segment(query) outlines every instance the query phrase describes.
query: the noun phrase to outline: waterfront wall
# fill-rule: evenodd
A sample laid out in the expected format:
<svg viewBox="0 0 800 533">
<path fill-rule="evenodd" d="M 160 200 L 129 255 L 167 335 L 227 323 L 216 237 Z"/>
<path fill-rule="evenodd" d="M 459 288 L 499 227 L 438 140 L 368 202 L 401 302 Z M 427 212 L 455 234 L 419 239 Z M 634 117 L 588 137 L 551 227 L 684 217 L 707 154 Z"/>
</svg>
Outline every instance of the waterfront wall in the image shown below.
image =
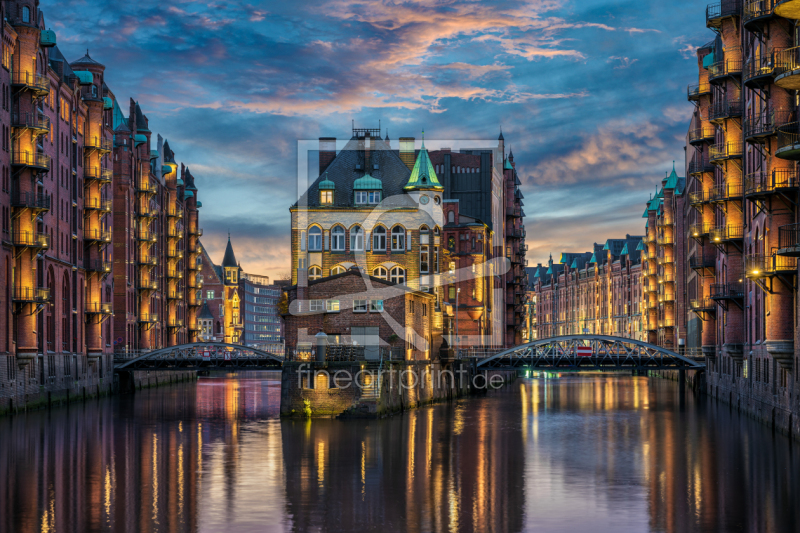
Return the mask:
<svg viewBox="0 0 800 533">
<path fill-rule="evenodd" d="M 148 388 L 182 382 L 193 381 L 197 381 L 197 372 L 192 370 L 185 370 L 179 371 L 121 371 L 117 372 L 118 380 L 118 392 L 123 393 L 129 393 Z"/>
<path fill-rule="evenodd" d="M 360 417 L 379 418 L 431 403 L 485 391 L 484 380 L 497 376 L 492 383 L 499 384 L 506 383 L 516 378 L 515 371 L 475 371 L 467 361 L 445 363 L 434 361 L 400 361 L 368 366 L 355 362 L 285 363 L 282 371 L 281 415 L 288 417 Z M 380 386 L 372 384 L 379 374 Z"/>
</svg>

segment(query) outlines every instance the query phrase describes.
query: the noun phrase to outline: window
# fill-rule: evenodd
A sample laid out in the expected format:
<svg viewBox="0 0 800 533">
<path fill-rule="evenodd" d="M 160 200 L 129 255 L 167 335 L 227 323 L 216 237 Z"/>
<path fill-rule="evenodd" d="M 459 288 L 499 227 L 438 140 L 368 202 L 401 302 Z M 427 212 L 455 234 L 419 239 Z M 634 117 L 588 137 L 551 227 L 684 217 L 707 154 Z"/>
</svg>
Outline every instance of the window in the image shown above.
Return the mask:
<svg viewBox="0 0 800 533">
<path fill-rule="evenodd" d="M 326 311 L 329 312 L 339 312 L 340 308 L 340 301 L 338 300 L 327 300 L 326 303 Z"/>
<path fill-rule="evenodd" d="M 400 226 L 395 226 L 392 230 L 391 237 L 392 247 L 392 251 L 405 251 L 405 230 Z"/>
<path fill-rule="evenodd" d="M 345 272 L 345 268 L 339 265 L 338 265 L 331 269 L 331 275 L 335 275 L 344 273 Z"/>
<path fill-rule="evenodd" d="M 324 310 L 324 305 L 323 300 L 310 300 L 309 303 L 309 311 L 314 312 L 320 312 Z"/>
<path fill-rule="evenodd" d="M 420 273 L 425 274 L 429 273 L 429 247 L 424 245 L 420 247 Z"/>
<path fill-rule="evenodd" d="M 331 190 L 324 190 L 320 191 L 320 203 L 326 205 L 334 204 L 333 203 L 333 191 Z"/>
<path fill-rule="evenodd" d="M 363 229 L 359 226 L 354 226 L 350 231 L 350 247 L 351 251 L 362 251 L 364 247 L 364 234 Z"/>
<path fill-rule="evenodd" d="M 456 288 L 452 286 L 450 287 L 449 288 L 449 300 L 454 300 L 456 296 Z"/>
<path fill-rule="evenodd" d="M 383 312 L 384 308 L 383 305 L 383 300 L 370 300 L 370 312 Z"/>
<path fill-rule="evenodd" d="M 449 211 L 448 214 L 448 223 L 454 223 L 455 221 L 455 216 L 453 211 Z"/>
<path fill-rule="evenodd" d="M 311 280 L 316 280 L 321 278 L 322 276 L 321 268 L 317 266 L 313 266 L 309 268 L 308 279 Z"/>
<path fill-rule="evenodd" d="M 365 191 L 356 191 L 355 196 L 355 203 L 358 204 L 366 204 L 368 201 L 368 193 Z"/>
<path fill-rule="evenodd" d="M 368 309 L 368 300 L 353 300 L 353 313 L 366 313 Z"/>
<path fill-rule="evenodd" d="M 388 279 L 388 272 L 386 268 L 379 266 L 373 270 L 373 276 L 377 278 L 385 280 Z"/>
<path fill-rule="evenodd" d="M 386 230 L 383 226 L 379 226 L 374 229 L 373 234 L 373 251 L 385 251 L 386 247 Z"/>
<path fill-rule="evenodd" d="M 27 6 L 23 6 L 22 11 L 22 20 L 25 24 L 30 22 L 30 8 Z"/>
<path fill-rule="evenodd" d="M 391 268 L 390 277 L 390 282 L 397 284 L 405 284 L 405 270 L 399 266 Z"/>
<path fill-rule="evenodd" d="M 213 299 L 214 297 L 215 291 L 213 290 L 207 290 L 207 299 Z"/>
<path fill-rule="evenodd" d="M 380 203 L 381 199 L 381 192 L 379 191 L 371 191 L 373 192 L 369 192 L 369 203 L 372 204 L 376 204 Z"/>
<path fill-rule="evenodd" d="M 434 273 L 439 273 L 439 248 L 438 246 L 434 246 L 433 251 L 434 255 L 433 260 L 433 269 Z"/>
<path fill-rule="evenodd" d="M 345 251 L 345 229 L 341 226 L 335 226 L 331 232 L 331 249 L 334 251 Z"/>
<path fill-rule="evenodd" d="M 308 236 L 308 247 L 309 251 L 322 251 L 322 232 L 321 228 L 317 226 L 313 226 L 313 227 L 309 229 Z"/>
<path fill-rule="evenodd" d="M 381 191 L 355 191 L 355 203 L 360 205 L 369 204 L 379 204 L 381 200 Z"/>
</svg>

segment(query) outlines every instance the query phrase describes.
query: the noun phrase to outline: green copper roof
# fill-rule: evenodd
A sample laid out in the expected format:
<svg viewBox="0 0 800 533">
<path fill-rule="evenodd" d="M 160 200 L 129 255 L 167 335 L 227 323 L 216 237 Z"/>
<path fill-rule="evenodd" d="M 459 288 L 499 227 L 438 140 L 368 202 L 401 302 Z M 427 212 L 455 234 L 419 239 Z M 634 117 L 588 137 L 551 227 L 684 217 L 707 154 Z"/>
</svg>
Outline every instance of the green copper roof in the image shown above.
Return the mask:
<svg viewBox="0 0 800 533">
<path fill-rule="evenodd" d="M 609 242 L 611 242 L 607 240 L 603 248 L 603 250 L 610 250 L 610 247 Z"/>
<path fill-rule="evenodd" d="M 629 254 L 627 242 L 626 242 L 623 248 L 620 253 L 620 255 L 627 255 Z"/>
<path fill-rule="evenodd" d="M 404 188 L 405 190 L 424 189 L 428 189 L 443 190 L 443 187 L 438 180 L 424 144 L 424 131 L 421 149 L 411 173 L 408 182 Z"/>
<path fill-rule="evenodd" d="M 93 74 L 89 71 L 74 71 L 74 73 L 78 79 L 81 85 L 91 85 L 93 81 Z"/>
<path fill-rule="evenodd" d="M 188 190 L 184 192 L 184 199 L 192 197 L 194 197 L 194 193 L 192 191 Z"/>
<path fill-rule="evenodd" d="M 546 272 L 546 274 L 551 274 L 551 275 L 553 274 L 552 269 L 552 265 L 551 265 Z"/>
<path fill-rule="evenodd" d="M 679 179 L 680 179 L 675 170 L 674 163 L 673 164 L 673 168 L 672 173 L 668 176 L 664 185 L 664 189 L 677 189 L 679 183 Z"/>
<path fill-rule="evenodd" d="M 375 178 L 368 174 L 365 175 L 355 181 L 353 185 L 353 190 L 382 190 L 382 183 L 379 179 Z"/>
<path fill-rule="evenodd" d="M 178 178 L 177 181 L 177 186 L 184 186 L 184 180 L 182 178 Z"/>
<path fill-rule="evenodd" d="M 578 267 L 577 262 L 577 258 L 575 258 L 570 266 L 570 268 L 577 269 Z"/>
<path fill-rule="evenodd" d="M 646 207 L 642 216 L 642 218 L 647 218 L 648 216 L 648 207 Z"/>
<path fill-rule="evenodd" d="M 141 144 L 143 144 L 147 142 L 147 137 L 143 134 L 136 134 L 134 137 L 135 143 L 137 146 Z"/>
<path fill-rule="evenodd" d="M 172 172 L 173 170 L 172 166 L 168 165 L 162 165 L 162 174 L 168 174 Z"/>
<path fill-rule="evenodd" d="M 510 163 L 508 159 L 505 159 L 504 168 L 504 170 L 512 170 L 513 168 Z"/>
<path fill-rule="evenodd" d="M 51 47 L 56 45 L 56 33 L 52 30 L 42 30 L 40 37 L 40 42 L 41 46 L 46 47 Z"/>
<path fill-rule="evenodd" d="M 119 125 L 123 124 L 127 127 L 127 120 L 123 114 L 119 106 L 117 101 L 115 99 L 114 103 L 113 114 L 113 127 L 115 131 Z"/>
<path fill-rule="evenodd" d="M 598 262 L 596 258 L 596 254 L 594 252 L 589 262 L 592 263 L 596 263 Z"/>
<path fill-rule="evenodd" d="M 534 275 L 534 278 L 536 278 L 540 277 L 540 268 L 537 268 Z"/>
<path fill-rule="evenodd" d="M 203 207 L 202 206 L 202 202 L 198 200 L 196 203 L 196 207 L 199 208 Z"/>
<path fill-rule="evenodd" d="M 104 107 L 104 109 L 112 109 L 114 104 L 113 100 L 109 97 L 103 97 Z"/>
<path fill-rule="evenodd" d="M 157 150 L 151 150 L 150 155 L 150 159 L 157 159 L 159 156 L 159 154 Z"/>
<path fill-rule="evenodd" d="M 710 67 L 714 62 L 714 54 L 713 52 L 703 57 L 703 68 L 706 69 Z"/>
<path fill-rule="evenodd" d="M 642 240 L 640 240 L 638 245 L 637 246 L 636 251 L 644 251 L 644 241 Z"/>
<path fill-rule="evenodd" d="M 318 189 L 321 190 L 335 190 L 335 183 L 327 179 L 327 172 L 325 175 L 325 179 L 321 181 L 318 185 Z"/>
</svg>

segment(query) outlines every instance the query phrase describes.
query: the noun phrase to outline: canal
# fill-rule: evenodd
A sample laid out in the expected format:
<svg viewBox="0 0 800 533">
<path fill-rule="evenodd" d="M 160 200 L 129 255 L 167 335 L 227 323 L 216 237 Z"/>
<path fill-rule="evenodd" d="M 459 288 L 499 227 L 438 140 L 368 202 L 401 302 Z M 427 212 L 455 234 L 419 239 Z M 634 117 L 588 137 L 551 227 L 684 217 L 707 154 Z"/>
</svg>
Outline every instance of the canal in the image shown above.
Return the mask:
<svg viewBox="0 0 800 533">
<path fill-rule="evenodd" d="M 588 531 L 595 532 L 794 531 L 799 526 L 800 480 L 796 443 L 706 397 L 679 400 L 675 382 L 642 377 L 598 376 L 524 379 L 486 396 L 427 407 L 382 421 L 334 420 L 292 421 L 279 419 L 280 384 L 261 374 L 244 378 L 220 377 L 0 419 L 0 532 L 186 531 L 231 532 L 309 531 Z"/>
</svg>

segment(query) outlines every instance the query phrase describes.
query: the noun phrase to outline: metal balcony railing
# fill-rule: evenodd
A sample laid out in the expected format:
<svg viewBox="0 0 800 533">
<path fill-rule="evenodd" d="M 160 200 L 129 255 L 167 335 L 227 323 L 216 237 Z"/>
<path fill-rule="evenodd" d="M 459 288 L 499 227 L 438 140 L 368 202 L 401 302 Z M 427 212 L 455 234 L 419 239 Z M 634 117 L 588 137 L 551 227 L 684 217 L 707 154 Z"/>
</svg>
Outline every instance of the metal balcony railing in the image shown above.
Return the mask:
<svg viewBox="0 0 800 533">
<path fill-rule="evenodd" d="M 22 128 L 36 130 L 36 132 L 40 134 L 49 132 L 51 125 L 50 118 L 43 114 L 36 112 L 32 112 L 22 113 L 16 112 L 12 114 L 12 127 L 17 128 Z"/>
<path fill-rule="evenodd" d="M 101 198 L 87 198 L 84 202 L 84 208 L 88 210 L 97 210 L 105 212 L 110 212 L 112 209 L 112 200 Z"/>
<path fill-rule="evenodd" d="M 103 169 L 96 167 L 84 167 L 84 179 L 86 182 L 93 181 L 99 181 L 102 183 L 111 183 L 113 174 L 111 169 Z"/>
<path fill-rule="evenodd" d="M 738 240 L 742 240 L 744 237 L 744 226 L 740 224 L 727 224 L 729 225 L 718 226 L 711 229 L 710 233 L 710 237 L 713 242 L 722 242 Z"/>
<path fill-rule="evenodd" d="M 181 250 L 168 250 L 167 253 L 167 257 L 171 259 L 182 259 L 184 256 L 184 252 Z"/>
<path fill-rule="evenodd" d="M 96 136 L 90 136 L 85 138 L 85 141 L 84 145 L 86 149 L 98 150 L 104 152 L 108 152 L 112 151 L 112 140 Z"/>
<path fill-rule="evenodd" d="M 178 207 L 171 207 L 166 210 L 166 215 L 167 217 L 176 218 L 182 218 L 183 216 L 183 209 Z"/>
<path fill-rule="evenodd" d="M 698 127 L 693 129 L 689 131 L 688 136 L 688 140 L 690 144 L 694 144 L 713 141 L 715 134 L 715 127 L 705 126 L 707 127 Z"/>
<path fill-rule="evenodd" d="M 137 193 L 150 194 L 157 194 L 157 189 L 155 184 L 151 183 L 149 179 L 141 179 L 137 180 L 135 189 Z"/>
<path fill-rule="evenodd" d="M 738 159 L 742 157 L 743 151 L 743 147 L 741 142 L 726 142 L 712 145 L 709 150 L 709 161 L 714 162 L 732 159 Z"/>
<path fill-rule="evenodd" d="M 168 291 L 167 295 L 167 299 L 170 300 L 178 300 L 183 299 L 183 293 L 180 291 Z"/>
<path fill-rule="evenodd" d="M 740 282 L 728 282 L 730 283 L 712 284 L 711 286 L 711 290 L 710 294 L 711 298 L 716 300 L 721 299 L 740 299 L 744 297 L 744 284 Z"/>
<path fill-rule="evenodd" d="M 143 266 L 154 266 L 158 264 L 158 260 L 157 256 L 144 255 L 140 255 L 137 261 L 138 265 Z"/>
<path fill-rule="evenodd" d="M 168 228 L 167 231 L 167 236 L 170 238 L 182 238 L 183 236 L 183 231 L 182 229 L 174 228 Z"/>
<path fill-rule="evenodd" d="M 690 257 L 689 262 L 690 268 L 695 270 L 715 267 L 715 257 L 712 255 L 705 255 L 702 254 L 698 255 L 694 255 Z"/>
<path fill-rule="evenodd" d="M 740 16 L 742 11 L 742 0 L 724 0 L 718 3 L 710 4 L 706 7 L 706 19 L 708 27 L 717 27 L 721 26 L 722 20 L 726 18 Z"/>
<path fill-rule="evenodd" d="M 777 78 L 781 76 L 791 76 L 795 70 L 800 69 L 800 45 L 786 49 L 780 50 L 774 52 L 774 74 Z"/>
<path fill-rule="evenodd" d="M 13 286 L 11 297 L 13 301 L 27 303 L 42 303 L 47 302 L 50 298 L 50 288 L 34 287 L 19 287 Z"/>
<path fill-rule="evenodd" d="M 107 243 L 111 242 L 111 232 L 106 230 L 90 229 L 84 229 L 84 240 L 88 241 L 101 242 Z"/>
<path fill-rule="evenodd" d="M 741 117 L 742 115 L 742 102 L 738 99 L 721 99 L 713 103 L 713 104 L 709 109 L 709 120 L 713 122 L 720 122 L 728 118 Z"/>
<path fill-rule="evenodd" d="M 709 160 L 700 154 L 696 154 L 691 160 L 688 168 L 689 174 L 700 174 L 706 172 L 713 172 L 715 167 L 711 164 Z"/>
<path fill-rule="evenodd" d="M 158 290 L 158 281 L 155 279 L 151 279 L 148 277 L 141 277 L 136 281 L 138 281 L 137 286 L 140 290 Z"/>
<path fill-rule="evenodd" d="M 785 190 L 796 189 L 800 183 L 797 169 L 775 169 L 770 172 L 761 171 L 750 173 L 745 176 L 745 194 L 750 195 L 762 195 L 776 193 Z"/>
<path fill-rule="evenodd" d="M 743 196 L 743 187 L 741 183 L 736 183 L 732 182 L 730 183 L 726 183 L 715 185 L 711 192 L 711 201 L 717 202 L 741 199 Z"/>
<path fill-rule="evenodd" d="M 706 82 L 707 83 L 692 84 L 687 87 L 687 97 L 689 101 L 694 101 L 698 100 L 701 96 L 706 95 L 711 93 L 711 88 L 710 84 Z"/>
<path fill-rule="evenodd" d="M 26 231 L 18 231 L 13 233 L 12 232 L 11 240 L 12 244 L 17 247 L 22 247 L 48 249 L 50 245 L 50 234 L 45 233 Z"/>
<path fill-rule="evenodd" d="M 675 327 L 675 320 L 673 319 L 662 319 L 658 321 L 659 327 L 661 329 L 667 328 L 671 328 Z"/>
<path fill-rule="evenodd" d="M 780 0 L 751 0 L 745 1 L 744 6 L 742 20 L 745 28 L 751 31 L 754 29 L 754 23 L 767 17 L 771 17 L 774 13 L 774 9 Z"/>
<path fill-rule="evenodd" d="M 661 245 L 669 245 L 674 244 L 674 236 L 670 235 L 663 235 L 658 238 L 657 242 Z"/>
<path fill-rule="evenodd" d="M 167 325 L 170 328 L 180 328 L 184 327 L 184 320 L 182 319 L 177 318 L 173 319 L 169 319 Z"/>
<path fill-rule="evenodd" d="M 113 314 L 113 309 L 111 303 L 87 303 L 85 310 L 86 314 L 98 314 L 109 315 Z"/>
<path fill-rule="evenodd" d="M 168 270 L 167 273 L 167 278 L 174 279 L 179 279 L 183 278 L 183 272 L 180 270 Z"/>
<path fill-rule="evenodd" d="M 727 58 L 716 62 L 709 66 L 708 70 L 710 83 L 712 83 L 723 78 L 741 75 L 743 63 L 740 58 Z M 734 51 L 734 56 L 736 55 Z"/>
<path fill-rule="evenodd" d="M 29 167 L 44 170 L 49 170 L 50 167 L 51 157 L 45 154 L 25 151 L 16 151 L 11 153 L 11 165 L 16 166 Z"/>
<path fill-rule="evenodd" d="M 695 191 L 689 193 L 688 196 L 689 204 L 692 206 L 696 206 L 701 205 L 710 201 L 710 193 L 707 191 Z"/>
<path fill-rule="evenodd" d="M 785 254 L 792 251 L 795 253 L 800 252 L 800 224 L 791 224 L 789 225 L 779 227 L 779 238 L 778 253 Z"/>
<path fill-rule="evenodd" d="M 31 192 L 16 192 L 12 195 L 11 204 L 13 207 L 26 208 L 38 211 L 46 211 L 50 209 L 51 205 L 50 195 Z"/>
<path fill-rule="evenodd" d="M 112 263 L 107 261 L 97 260 L 91 260 L 86 262 L 85 269 L 90 272 L 110 273 L 112 269 Z"/>
<path fill-rule="evenodd" d="M 158 314 L 152 313 L 143 313 L 139 315 L 138 321 L 141 323 L 154 323 L 158 322 Z"/>
<path fill-rule="evenodd" d="M 689 233 L 690 237 L 700 237 L 706 235 L 710 232 L 712 225 L 703 223 L 697 223 L 689 225 Z"/>
<path fill-rule="evenodd" d="M 714 301 L 710 298 L 701 298 L 697 299 L 690 299 L 690 309 L 697 311 L 711 311 L 716 309 Z"/>
<path fill-rule="evenodd" d="M 46 94 L 50 92 L 50 85 L 48 77 L 32 72 L 14 71 L 12 74 L 11 86 L 20 86 L 33 91 L 37 94 Z"/>
<path fill-rule="evenodd" d="M 747 277 L 753 279 L 772 276 L 778 274 L 785 273 L 796 272 L 797 268 L 797 258 L 777 254 L 774 248 L 769 254 L 763 253 L 750 254 L 745 256 L 745 269 Z"/>
</svg>

